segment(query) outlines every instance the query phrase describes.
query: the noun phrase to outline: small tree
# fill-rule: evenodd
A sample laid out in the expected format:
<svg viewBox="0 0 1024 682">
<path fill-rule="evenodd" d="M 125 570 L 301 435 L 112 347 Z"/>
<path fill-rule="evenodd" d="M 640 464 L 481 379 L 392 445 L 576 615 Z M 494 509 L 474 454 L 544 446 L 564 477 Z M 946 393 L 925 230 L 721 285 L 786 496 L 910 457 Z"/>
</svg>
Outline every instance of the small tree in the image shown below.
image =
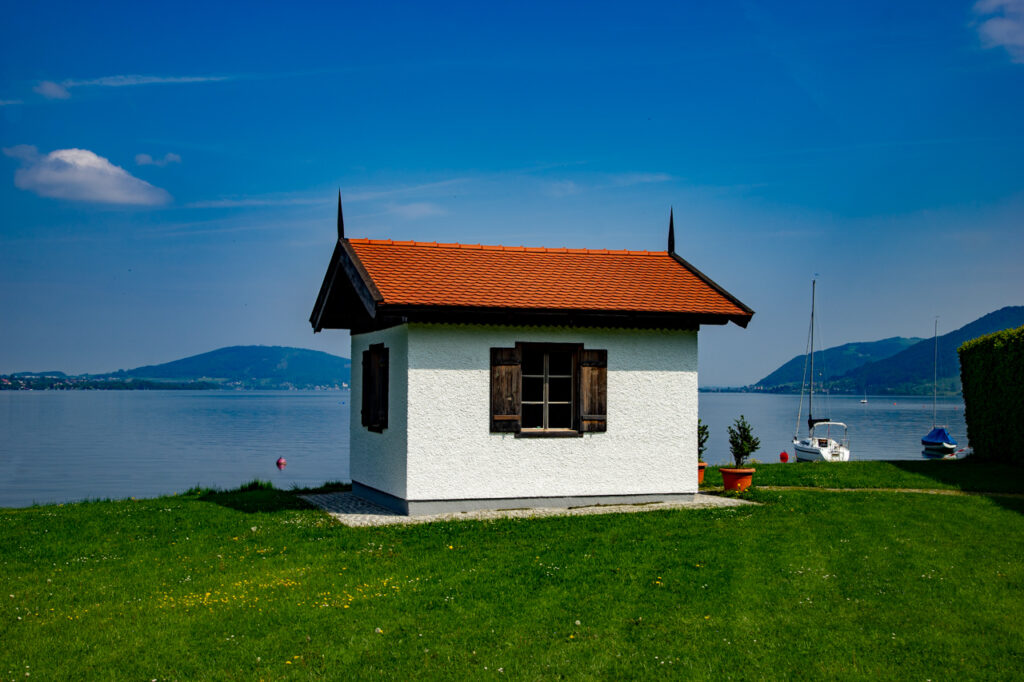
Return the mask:
<svg viewBox="0 0 1024 682">
<path fill-rule="evenodd" d="M 737 418 L 733 425 L 728 427 L 730 450 L 737 468 L 742 468 L 745 462 L 760 446 L 760 440 L 753 435 L 751 426 L 745 419 L 744 414 Z"/>
<path fill-rule="evenodd" d="M 698 419 L 698 426 L 697 430 L 698 440 L 698 462 L 704 462 L 703 455 L 706 449 L 707 443 L 709 439 L 709 428 L 707 424 L 703 423 L 701 419 Z"/>
</svg>

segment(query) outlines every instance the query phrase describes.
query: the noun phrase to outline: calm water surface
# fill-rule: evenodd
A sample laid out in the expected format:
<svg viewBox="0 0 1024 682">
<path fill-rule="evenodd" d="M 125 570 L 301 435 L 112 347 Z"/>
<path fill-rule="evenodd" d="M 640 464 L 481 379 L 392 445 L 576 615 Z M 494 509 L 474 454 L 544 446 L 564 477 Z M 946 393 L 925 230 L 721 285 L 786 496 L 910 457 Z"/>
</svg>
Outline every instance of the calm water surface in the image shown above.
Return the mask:
<svg viewBox="0 0 1024 682">
<path fill-rule="evenodd" d="M 184 491 L 193 486 L 230 488 L 259 477 L 280 487 L 311 486 L 334 480 L 349 480 L 348 456 L 349 392 L 117 391 L 2 391 L 0 397 L 0 507 L 97 498 L 148 497 Z M 926 398 L 869 397 L 868 404 L 862 405 L 857 397 L 831 399 L 830 417 L 849 424 L 852 459 L 920 459 L 920 439 L 931 427 L 931 401 Z M 700 393 L 700 416 L 712 429 L 706 461 L 717 464 L 729 462 L 726 426 L 744 413 L 763 445 L 755 457 L 764 462 L 777 461 L 780 450 L 790 451 L 798 400 L 796 396 Z M 957 397 L 939 400 L 939 424 L 947 425 L 961 446 L 967 446 L 962 403 Z M 280 455 L 289 461 L 282 473 L 273 464 Z"/>
<path fill-rule="evenodd" d="M 867 396 L 867 404 L 860 403 L 861 396 L 831 397 L 827 400 L 815 396 L 815 417 L 827 417 L 848 425 L 851 460 L 899 460 L 922 459 L 920 440 L 932 429 L 932 401 L 930 397 Z M 731 463 L 727 429 L 738 416 L 744 415 L 761 443 L 761 449 L 752 456 L 761 462 L 778 462 L 780 452 L 785 451 L 793 458 L 792 438 L 797 427 L 797 412 L 800 401 L 799 396 L 785 395 L 701 393 L 699 411 L 701 419 L 709 425 L 710 438 L 704 459 L 711 464 Z M 963 411 L 964 405 L 960 397 L 938 398 L 937 409 L 937 424 L 947 427 L 961 449 L 968 445 Z M 806 396 L 798 430 L 802 437 L 807 433 Z"/>
<path fill-rule="evenodd" d="M 256 478 L 272 481 L 277 487 L 311 486 L 334 480 L 348 480 L 349 392 L 280 391 L 2 391 L 0 397 L 0 506 L 24 506 L 37 502 L 60 502 L 91 498 L 149 497 L 184 491 L 193 486 L 232 488 Z M 283 473 L 278 471 L 274 463 L 282 455 L 289 461 Z"/>
</svg>

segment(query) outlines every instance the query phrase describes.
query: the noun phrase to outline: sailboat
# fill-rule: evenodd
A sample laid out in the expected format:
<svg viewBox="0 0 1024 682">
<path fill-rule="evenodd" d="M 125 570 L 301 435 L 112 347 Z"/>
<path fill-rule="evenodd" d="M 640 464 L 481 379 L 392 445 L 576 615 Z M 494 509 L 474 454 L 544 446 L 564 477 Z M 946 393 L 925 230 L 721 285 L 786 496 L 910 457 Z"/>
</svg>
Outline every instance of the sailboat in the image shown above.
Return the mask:
<svg viewBox="0 0 1024 682">
<path fill-rule="evenodd" d="M 957 443 L 951 436 L 946 428 L 937 426 L 937 361 L 938 357 L 937 348 L 937 328 L 938 320 L 936 317 L 934 335 L 934 342 L 935 346 L 934 353 L 933 384 L 933 420 L 932 429 L 921 441 L 924 449 L 922 453 L 925 457 L 940 458 L 955 456 Z"/>
<path fill-rule="evenodd" d="M 815 461 L 844 462 L 849 460 L 850 454 L 848 443 L 848 426 L 841 422 L 834 422 L 827 418 L 813 418 L 814 358 L 814 327 L 816 280 L 812 280 L 812 298 L 809 351 L 810 373 L 808 409 L 808 434 L 806 438 L 799 438 L 800 413 L 798 409 L 797 430 L 793 438 L 793 445 L 797 461 Z M 838 440 L 832 437 L 833 428 L 837 433 L 841 427 L 843 435 Z M 802 410 L 802 393 L 800 406 Z"/>
</svg>

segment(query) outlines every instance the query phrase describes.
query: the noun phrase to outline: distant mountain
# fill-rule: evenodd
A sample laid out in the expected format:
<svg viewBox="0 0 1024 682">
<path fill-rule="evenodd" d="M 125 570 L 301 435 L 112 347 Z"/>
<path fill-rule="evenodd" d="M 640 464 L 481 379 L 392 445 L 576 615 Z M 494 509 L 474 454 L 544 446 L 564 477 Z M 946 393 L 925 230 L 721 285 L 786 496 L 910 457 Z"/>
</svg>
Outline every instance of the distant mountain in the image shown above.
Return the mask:
<svg viewBox="0 0 1024 682">
<path fill-rule="evenodd" d="M 869 363 L 890 357 L 921 341 L 919 338 L 892 337 L 878 341 L 850 343 L 824 350 L 815 352 L 815 363 L 816 383 L 820 378 L 826 381 L 832 380 L 842 376 L 848 372 Z M 786 386 L 795 386 L 795 390 L 799 391 L 801 382 L 804 381 L 805 363 L 805 355 L 798 355 L 756 383 L 754 387 L 760 389 L 771 388 L 775 389 Z"/>
<path fill-rule="evenodd" d="M 293 388 L 338 387 L 351 382 L 351 363 L 349 359 L 314 350 L 273 346 L 232 346 L 158 365 L 150 365 L 100 376 L 115 379 L 143 379 L 177 381 L 210 381 L 230 387 L 255 388 Z"/>
<path fill-rule="evenodd" d="M 886 359 L 866 364 L 846 374 L 836 382 L 836 390 L 856 392 L 862 386 L 867 386 L 870 392 L 884 392 L 904 394 L 931 394 L 935 347 L 933 339 L 927 339 Z M 1008 306 L 984 316 L 956 330 L 938 337 L 938 376 L 940 392 L 957 393 L 961 390 L 959 361 L 957 350 L 962 343 L 986 334 L 1024 325 L 1024 306 Z"/>
<path fill-rule="evenodd" d="M 815 383 L 823 382 L 829 392 L 852 394 L 865 392 L 876 394 L 931 394 L 935 345 L 933 338 L 907 339 L 898 337 L 867 344 L 847 344 L 815 354 Z M 989 333 L 1024 325 L 1024 306 L 1008 306 L 984 316 L 956 330 L 938 337 L 938 385 L 940 393 L 953 394 L 960 392 L 959 362 L 957 349 L 963 342 Z M 798 356 L 747 389 L 771 392 L 800 392 L 803 372 L 803 356 Z M 819 376 L 821 356 L 828 374 Z"/>
</svg>

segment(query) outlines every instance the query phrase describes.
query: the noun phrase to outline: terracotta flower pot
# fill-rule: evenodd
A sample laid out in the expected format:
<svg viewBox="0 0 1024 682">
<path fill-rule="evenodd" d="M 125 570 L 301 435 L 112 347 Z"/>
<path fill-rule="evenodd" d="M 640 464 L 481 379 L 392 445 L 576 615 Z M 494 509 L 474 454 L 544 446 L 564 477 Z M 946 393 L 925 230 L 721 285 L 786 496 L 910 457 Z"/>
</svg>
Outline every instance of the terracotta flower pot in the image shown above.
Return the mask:
<svg viewBox="0 0 1024 682">
<path fill-rule="evenodd" d="M 746 490 L 750 487 L 755 468 L 721 468 L 720 471 L 722 475 L 725 491 L 733 490 L 741 492 Z"/>
<path fill-rule="evenodd" d="M 705 475 L 706 462 L 698 462 L 698 484 L 703 484 Z"/>
</svg>

